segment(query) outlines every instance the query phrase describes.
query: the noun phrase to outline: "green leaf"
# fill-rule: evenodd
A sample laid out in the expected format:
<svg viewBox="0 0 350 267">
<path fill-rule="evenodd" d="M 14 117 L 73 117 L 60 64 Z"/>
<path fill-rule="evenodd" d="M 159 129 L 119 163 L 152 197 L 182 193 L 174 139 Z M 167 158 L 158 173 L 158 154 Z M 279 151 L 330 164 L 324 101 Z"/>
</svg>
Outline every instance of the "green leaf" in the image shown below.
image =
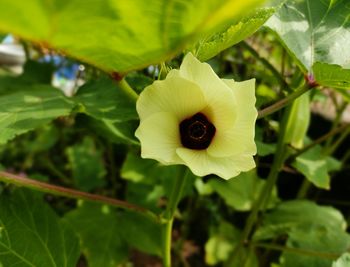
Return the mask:
<svg viewBox="0 0 350 267">
<path fill-rule="evenodd" d="M 205 245 L 205 260 L 208 265 L 215 265 L 220 262 L 228 260 L 230 255 L 234 248 L 237 244 L 239 242 L 240 234 L 239 230 L 232 225 L 224 221 L 222 221 L 217 229 L 216 228 L 210 236 Z"/>
<path fill-rule="evenodd" d="M 66 214 L 64 219 L 73 227 L 79 236 L 81 241 L 82 250 L 87 259 L 88 263 L 90 267 L 113 267 L 118 266 L 128 258 L 128 247 L 122 237 L 122 231 L 125 231 L 121 226 L 121 217 L 117 214 L 115 210 L 107 206 L 103 206 L 89 203 L 85 203 L 76 209 Z"/>
<path fill-rule="evenodd" d="M 243 40 L 251 35 L 261 27 L 271 15 L 275 12 L 275 8 L 266 8 L 257 10 L 237 21 L 226 28 L 222 31 L 218 32 L 211 36 L 206 36 L 199 40 L 195 47 L 197 46 L 196 55 L 201 61 L 205 61 L 215 56 L 224 50 Z"/>
<path fill-rule="evenodd" d="M 0 144 L 4 143 L 18 135 L 43 125 L 60 116 L 64 116 L 69 115 L 74 104 L 68 99 L 57 89 L 43 85 L 38 85 L 36 86 L 27 86 L 24 91 L 20 90 L 6 95 L 0 95 Z"/>
<path fill-rule="evenodd" d="M 266 182 L 258 177 L 255 170 L 243 173 L 233 179 L 227 181 L 220 179 L 213 178 L 209 180 L 209 184 L 213 189 L 216 192 L 225 200 L 226 204 L 232 207 L 237 210 L 242 211 L 247 211 L 251 209 L 254 202 L 258 197 L 265 183 Z M 270 206 L 275 204 L 278 201 L 275 190 L 273 196 L 270 201 Z"/>
<path fill-rule="evenodd" d="M 112 79 L 105 78 L 96 81 L 92 81 L 82 86 L 74 98 L 75 101 L 82 106 L 82 111 L 88 115 L 100 120 L 105 120 L 111 122 L 121 122 L 134 119 L 138 119 L 135 106 L 135 101 L 129 98 L 117 85 Z"/>
<path fill-rule="evenodd" d="M 161 256 L 162 254 L 162 225 L 156 223 L 141 215 L 137 213 L 127 212 L 123 212 L 121 215 L 121 224 L 122 234 L 124 239 L 130 246 L 139 250 L 146 253 Z"/>
<path fill-rule="evenodd" d="M 160 198 L 166 196 L 170 196 L 175 182 L 176 180 L 182 172 L 183 166 L 174 165 L 172 166 L 165 166 L 154 160 L 148 159 L 142 159 L 139 154 L 139 151 L 131 151 L 127 155 L 121 170 L 121 176 L 123 179 L 128 180 L 127 191 L 127 200 L 130 202 L 147 207 L 155 211 L 159 211 L 158 203 Z M 188 195 L 192 190 L 192 185 L 195 178 L 191 173 L 189 176 L 189 181 L 185 186 L 183 192 L 183 196 Z"/>
<path fill-rule="evenodd" d="M 343 69 L 341 66 L 316 62 L 313 66 L 313 70 L 314 76 L 317 82 L 325 86 L 343 89 L 350 89 L 350 69 Z"/>
<path fill-rule="evenodd" d="M 332 267 L 350 267 L 350 253 L 344 253 L 337 261 L 333 262 Z"/>
<path fill-rule="evenodd" d="M 340 169 L 341 164 L 340 162 L 331 157 L 326 157 L 322 156 L 322 148 L 319 146 L 315 146 L 315 147 L 302 154 L 296 158 L 292 165 L 295 168 L 299 171 L 312 183 L 316 186 L 320 188 L 326 189 L 330 189 L 330 179 L 329 172 Z"/>
<path fill-rule="evenodd" d="M 261 240 L 272 239 L 280 235 L 286 234 L 292 229 L 298 228 L 301 225 L 306 225 L 310 224 L 315 225 L 324 225 L 331 229 L 336 229 L 344 231 L 346 227 L 346 222 L 340 212 L 334 208 L 326 206 L 320 206 L 312 202 L 303 200 L 290 201 L 282 202 L 274 209 L 264 217 L 262 227 L 259 228 L 254 235 L 254 240 Z"/>
<path fill-rule="evenodd" d="M 301 69 L 305 72 L 312 73 L 312 68 L 315 73 L 316 81 L 323 85 L 330 85 L 342 88 L 350 82 L 348 73 L 350 66 L 350 50 L 347 49 L 350 38 L 350 24 L 348 18 L 350 6 L 347 0 L 287 0 L 276 14 L 268 21 L 266 25 L 276 32 L 290 53 L 297 61 Z M 330 65 L 332 64 L 340 65 L 338 67 Z M 334 74 L 337 69 L 338 73 Z"/>
<path fill-rule="evenodd" d="M 262 226 L 257 231 L 254 235 L 253 240 L 259 240 L 274 239 L 283 236 L 288 235 L 286 246 L 292 248 L 309 251 L 321 254 L 327 254 L 332 253 L 339 254 L 345 252 L 348 248 L 350 244 L 350 237 L 346 232 L 346 223 L 341 213 L 337 210 L 331 207 L 319 206 L 314 203 L 307 201 L 296 200 L 292 201 L 284 202 L 277 206 L 272 212 L 265 215 Z M 281 256 L 281 267 L 327 267 L 331 265 L 331 260 L 327 258 L 317 257 L 317 255 L 311 255 L 299 254 L 285 251 Z"/>
<path fill-rule="evenodd" d="M 27 190 L 17 190 L 12 194 L 2 193 L 0 197 L 0 248 L 1 262 L 3 266 L 14 266 L 21 267 L 36 266 L 55 267 L 59 266 L 66 267 L 75 267 L 80 255 L 79 242 L 74 232 L 63 223 L 59 221 L 58 217 L 51 209 L 48 205 L 44 203 L 41 197 Z"/>
<path fill-rule="evenodd" d="M 232 253 L 236 245 L 238 244 L 241 237 L 241 232 L 231 224 L 227 222 L 221 221 L 218 227 L 211 230 L 210 238 L 209 238 L 205 245 L 205 260 L 208 265 L 215 265 L 221 262 L 224 262 L 223 266 L 229 266 L 252 267 L 258 267 L 258 260 L 253 249 L 241 248 L 236 256 L 232 258 Z"/>
<path fill-rule="evenodd" d="M 134 69 L 139 69 L 151 64 L 163 61 L 178 53 L 188 44 L 192 43 L 201 34 L 210 33 L 227 24 L 234 18 L 238 17 L 258 3 L 262 3 L 262 0 L 248 0 L 244 1 L 232 0 L 210 0 L 206 1 L 192 0 L 184 2 L 180 0 L 171 1 L 165 0 L 146 1 L 140 0 L 121 1 L 117 0 L 108 1 L 93 0 L 84 5 L 80 0 L 56 0 L 48 2 L 43 0 L 24 1 L 16 0 L 12 1 L 0 0 L 0 31 L 13 33 L 21 37 L 62 50 L 69 55 L 96 66 L 108 72 L 116 71 L 124 73 Z"/>
<path fill-rule="evenodd" d="M 78 188 L 85 191 L 89 191 L 93 189 L 100 188 L 104 186 L 106 182 L 104 179 L 107 172 L 106 171 L 103 160 L 103 152 L 96 147 L 94 140 L 90 137 L 85 137 L 80 144 L 79 142 L 73 146 L 67 148 L 66 151 L 71 168 L 74 182 Z"/>
</svg>

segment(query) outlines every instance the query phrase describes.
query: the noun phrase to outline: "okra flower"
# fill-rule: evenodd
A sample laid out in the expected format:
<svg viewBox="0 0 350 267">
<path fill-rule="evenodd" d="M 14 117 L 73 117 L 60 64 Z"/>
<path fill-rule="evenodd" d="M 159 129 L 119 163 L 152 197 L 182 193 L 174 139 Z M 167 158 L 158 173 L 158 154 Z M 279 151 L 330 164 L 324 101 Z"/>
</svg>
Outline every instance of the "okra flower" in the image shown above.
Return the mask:
<svg viewBox="0 0 350 267">
<path fill-rule="evenodd" d="M 253 157 L 256 153 L 256 146 L 254 140 L 257 111 L 255 107 L 255 79 L 239 82 L 229 79 L 220 79 L 208 64 L 201 63 L 190 53 L 185 56 L 179 70 L 171 70 L 165 80 L 156 81 L 145 89 L 140 95 L 136 106 L 140 119 L 140 124 L 135 134 L 141 143 L 141 157 L 157 160 L 165 165 L 176 164 L 186 164 L 196 176 L 204 176 L 210 174 L 215 174 L 225 179 L 233 178 L 243 171 L 247 171 L 255 167 L 255 163 Z"/>
</svg>

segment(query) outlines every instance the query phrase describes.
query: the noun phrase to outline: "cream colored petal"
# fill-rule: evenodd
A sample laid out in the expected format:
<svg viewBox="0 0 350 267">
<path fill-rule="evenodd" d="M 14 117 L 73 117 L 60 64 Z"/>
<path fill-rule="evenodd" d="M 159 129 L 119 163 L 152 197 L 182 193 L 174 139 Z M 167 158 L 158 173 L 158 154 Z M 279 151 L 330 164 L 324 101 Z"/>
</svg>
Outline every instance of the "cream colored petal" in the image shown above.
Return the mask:
<svg viewBox="0 0 350 267">
<path fill-rule="evenodd" d="M 149 158 L 157 160 L 164 164 L 179 164 L 183 163 L 176 153 L 176 149 L 182 146 L 180 141 L 178 121 L 174 114 L 167 112 L 160 112 L 150 116 L 141 122 L 138 128 L 135 133 L 135 136 L 140 140 L 141 144 L 141 154 L 142 158 Z"/>
<path fill-rule="evenodd" d="M 180 73 L 178 69 L 173 69 L 167 74 L 166 79 L 167 79 L 175 77 L 181 77 Z"/>
<path fill-rule="evenodd" d="M 208 149 L 209 154 L 216 157 L 222 157 L 244 153 L 253 155 L 256 154 L 256 147 L 254 139 L 255 135 L 255 124 L 257 116 L 257 111 L 255 107 L 256 98 L 255 97 L 255 79 L 242 82 L 235 82 L 232 80 L 224 80 L 225 83 L 231 88 L 235 95 L 237 102 L 237 111 L 236 120 L 232 127 L 226 130 L 217 132 Z"/>
<path fill-rule="evenodd" d="M 249 155 L 243 155 L 227 157 L 219 158 L 213 157 L 208 154 L 205 150 L 193 150 L 185 148 L 179 148 L 175 151 L 179 156 L 191 170 L 195 175 L 200 176 L 204 176 L 210 174 L 215 174 L 222 178 L 227 179 L 233 178 L 243 171 L 247 171 L 255 167 L 255 163 L 253 157 Z"/>
<path fill-rule="evenodd" d="M 205 115 L 210 119 L 217 129 L 221 129 L 223 130 L 229 128 L 234 123 L 236 114 L 236 101 L 233 93 L 231 89 L 218 77 L 209 64 L 205 63 L 202 63 L 198 60 L 189 52 L 185 57 L 180 67 L 180 76 L 199 85 L 208 103 L 208 107 L 204 111 Z"/>
<path fill-rule="evenodd" d="M 174 114 L 178 119 L 180 121 L 195 114 L 201 110 L 207 105 L 203 94 L 199 87 L 192 82 L 180 77 L 171 77 L 161 81 L 156 81 L 151 85 L 145 88 L 145 89 L 140 95 L 136 105 L 137 111 L 141 120 L 141 121 L 153 114 L 160 112 L 169 112 Z"/>
</svg>

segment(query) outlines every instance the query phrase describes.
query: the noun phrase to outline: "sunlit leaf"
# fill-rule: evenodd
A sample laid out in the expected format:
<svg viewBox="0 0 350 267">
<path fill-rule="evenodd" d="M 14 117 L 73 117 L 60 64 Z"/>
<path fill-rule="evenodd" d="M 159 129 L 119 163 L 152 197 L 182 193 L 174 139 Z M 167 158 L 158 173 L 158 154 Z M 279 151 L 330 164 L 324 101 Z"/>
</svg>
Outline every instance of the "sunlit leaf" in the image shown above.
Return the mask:
<svg viewBox="0 0 350 267">
<path fill-rule="evenodd" d="M 316 81 L 323 85 L 332 86 L 342 88 L 347 88 L 350 81 L 348 73 L 350 68 L 350 52 L 348 45 L 350 38 L 350 20 L 347 18 L 350 11 L 350 3 L 346 0 L 287 0 L 276 14 L 270 18 L 266 25 L 276 32 L 292 56 L 298 62 L 301 69 L 309 73 L 315 72 Z M 339 66 L 331 65 L 335 64 Z"/>
<path fill-rule="evenodd" d="M 243 40 L 252 34 L 262 26 L 271 15 L 275 12 L 275 8 L 267 8 L 258 10 L 248 15 L 232 24 L 224 30 L 217 33 L 211 36 L 206 36 L 199 40 L 196 46 L 196 55 L 200 60 L 205 61 L 213 57 L 222 51 Z"/>
<path fill-rule="evenodd" d="M 161 0 L 148 1 L 138 0 L 123 1 L 115 0 L 108 1 L 92 0 L 87 3 L 80 0 L 56 0 L 52 1 L 36 0 L 31 1 L 11 0 L 0 0 L 0 30 L 4 32 L 11 32 L 17 35 L 43 45 L 53 47 L 83 61 L 94 65 L 108 72 L 126 72 L 168 59 L 180 51 L 188 44 L 194 42 L 199 35 L 215 31 L 219 27 L 223 27 L 249 9 L 262 2 L 262 0 L 248 0 L 244 1 L 234 0 L 191 0 L 187 1 L 177 0 L 173 1 Z"/>
</svg>

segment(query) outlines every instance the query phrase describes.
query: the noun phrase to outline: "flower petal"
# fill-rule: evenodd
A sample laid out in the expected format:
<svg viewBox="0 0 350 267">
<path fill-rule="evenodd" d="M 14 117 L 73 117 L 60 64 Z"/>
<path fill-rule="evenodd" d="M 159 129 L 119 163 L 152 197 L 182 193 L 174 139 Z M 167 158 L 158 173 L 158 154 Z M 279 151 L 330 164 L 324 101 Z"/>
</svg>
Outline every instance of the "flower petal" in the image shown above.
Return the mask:
<svg viewBox="0 0 350 267">
<path fill-rule="evenodd" d="M 151 85 L 145 88 L 145 89 L 140 95 L 136 105 L 137 111 L 140 117 L 141 121 L 151 115 L 160 112 L 169 112 L 174 114 L 178 119 L 180 121 L 195 114 L 201 110 L 207 105 L 203 94 L 198 86 L 192 82 L 180 77 L 171 77 L 161 81 L 156 81 Z"/>
<path fill-rule="evenodd" d="M 204 176 L 210 174 L 215 174 L 225 179 L 229 179 L 234 177 L 238 175 L 241 171 L 247 171 L 255 167 L 255 163 L 253 157 L 245 154 L 241 155 L 228 157 L 218 158 L 210 156 L 205 150 L 192 150 L 185 148 L 179 148 L 175 151 L 179 156 L 191 170 L 195 175 L 200 176 Z"/>
<path fill-rule="evenodd" d="M 180 67 L 180 76 L 199 85 L 206 99 L 208 106 L 204 111 L 205 115 L 210 119 L 217 129 L 226 129 L 232 126 L 235 120 L 236 114 L 236 101 L 232 90 L 215 74 L 210 65 L 206 63 L 202 63 L 198 60 L 189 52 L 185 57 Z"/>
<path fill-rule="evenodd" d="M 257 116 L 257 111 L 255 107 L 256 98 L 255 97 L 255 79 L 241 82 L 235 82 L 232 80 L 223 80 L 232 90 L 237 100 L 237 111 L 236 120 L 232 127 L 224 131 L 218 131 L 207 150 L 209 154 L 215 157 L 222 157 L 240 154 L 240 153 L 244 153 L 253 155 L 256 154 L 256 147 L 254 139 L 255 133 L 255 124 Z"/>
<path fill-rule="evenodd" d="M 166 112 L 159 112 L 148 117 L 140 123 L 138 128 L 135 133 L 135 136 L 140 140 L 141 144 L 141 154 L 142 158 L 150 158 L 155 159 L 159 161 L 164 164 L 180 164 L 184 162 L 177 156 L 176 151 L 177 148 L 181 147 L 181 143 L 179 134 L 178 121 L 176 117 L 172 113 Z"/>
</svg>

